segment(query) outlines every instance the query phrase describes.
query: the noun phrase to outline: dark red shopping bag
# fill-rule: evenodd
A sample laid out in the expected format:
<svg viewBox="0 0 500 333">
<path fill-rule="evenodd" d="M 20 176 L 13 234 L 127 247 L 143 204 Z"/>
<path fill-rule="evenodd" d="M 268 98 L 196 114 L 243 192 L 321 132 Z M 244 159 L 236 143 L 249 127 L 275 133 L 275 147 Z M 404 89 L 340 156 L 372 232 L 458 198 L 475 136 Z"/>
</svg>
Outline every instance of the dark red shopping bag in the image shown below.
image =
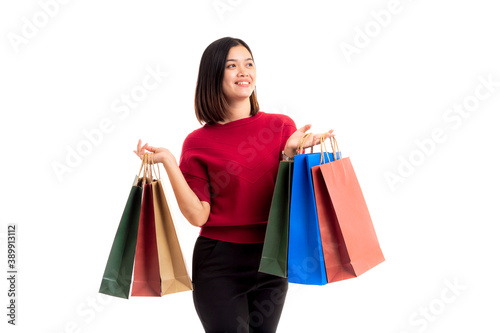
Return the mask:
<svg viewBox="0 0 500 333">
<path fill-rule="evenodd" d="M 156 235 L 154 213 L 154 200 L 153 202 L 151 167 L 149 161 L 145 161 L 145 171 L 143 180 L 144 184 L 144 191 L 140 216 L 136 251 L 133 282 L 132 287 L 131 296 L 161 296 L 161 285 L 157 244 Z"/>
</svg>

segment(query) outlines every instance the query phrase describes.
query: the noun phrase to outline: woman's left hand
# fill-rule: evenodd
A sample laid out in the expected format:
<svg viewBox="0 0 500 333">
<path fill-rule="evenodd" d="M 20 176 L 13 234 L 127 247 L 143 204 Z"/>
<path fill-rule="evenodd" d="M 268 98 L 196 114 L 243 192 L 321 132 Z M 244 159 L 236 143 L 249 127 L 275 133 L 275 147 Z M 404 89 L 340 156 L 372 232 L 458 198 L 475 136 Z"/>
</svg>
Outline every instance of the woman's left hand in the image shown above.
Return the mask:
<svg viewBox="0 0 500 333">
<path fill-rule="evenodd" d="M 299 141 L 302 137 L 312 126 L 311 124 L 307 124 L 296 131 L 290 136 L 285 146 L 285 154 L 291 157 L 296 154 L 296 150 L 298 146 Z M 321 136 L 326 133 L 317 133 L 309 137 L 304 144 L 304 148 L 306 148 L 320 144 Z M 330 129 L 326 134 L 325 139 L 336 136 L 333 133 L 333 129 Z"/>
</svg>

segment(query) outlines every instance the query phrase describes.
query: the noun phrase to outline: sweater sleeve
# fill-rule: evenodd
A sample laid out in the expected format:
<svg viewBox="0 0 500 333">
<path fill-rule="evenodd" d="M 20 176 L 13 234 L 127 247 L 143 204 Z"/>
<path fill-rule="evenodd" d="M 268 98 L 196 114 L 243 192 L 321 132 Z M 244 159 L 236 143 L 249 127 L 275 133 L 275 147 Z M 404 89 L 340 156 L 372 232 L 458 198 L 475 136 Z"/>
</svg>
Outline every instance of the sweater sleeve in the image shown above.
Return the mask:
<svg viewBox="0 0 500 333">
<path fill-rule="evenodd" d="M 206 165 L 199 156 L 196 155 L 197 150 L 195 147 L 191 147 L 189 136 L 184 141 L 181 153 L 179 167 L 189 186 L 198 197 L 200 201 L 205 201 L 211 204 L 210 189 L 210 184 Z"/>
<path fill-rule="evenodd" d="M 286 143 L 288 139 L 297 129 L 294 121 L 290 117 L 286 115 L 282 115 L 283 123 L 282 137 L 281 141 L 280 150 L 280 155 L 281 157 L 281 152 L 285 149 Z"/>
</svg>

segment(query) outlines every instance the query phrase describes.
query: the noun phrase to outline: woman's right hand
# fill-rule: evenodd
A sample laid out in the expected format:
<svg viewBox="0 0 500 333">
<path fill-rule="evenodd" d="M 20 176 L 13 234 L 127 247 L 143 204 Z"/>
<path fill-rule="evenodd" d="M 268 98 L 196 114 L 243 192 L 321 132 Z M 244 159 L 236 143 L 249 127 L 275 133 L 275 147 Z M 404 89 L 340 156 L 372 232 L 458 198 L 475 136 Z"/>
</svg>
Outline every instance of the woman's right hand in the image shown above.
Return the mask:
<svg viewBox="0 0 500 333">
<path fill-rule="evenodd" d="M 139 138 L 137 149 L 138 150 L 134 150 L 134 153 L 142 160 L 143 156 L 146 152 L 147 151 L 154 153 L 153 158 L 154 156 L 154 163 L 165 163 L 166 159 L 168 158 L 173 156 L 173 155 L 169 150 L 165 148 L 149 146 L 148 143 L 145 144 L 141 146 L 142 142 Z"/>
<path fill-rule="evenodd" d="M 149 146 L 147 143 L 143 146 L 140 139 L 136 148 L 138 149 L 133 152 L 142 159 L 145 153 L 150 152 L 154 153 L 154 163 L 162 163 L 166 171 L 180 210 L 183 215 L 192 225 L 200 227 L 204 225 L 208 220 L 210 212 L 210 203 L 204 201 L 200 201 L 198 197 L 189 186 L 181 171 L 173 154 L 168 149 Z"/>
</svg>

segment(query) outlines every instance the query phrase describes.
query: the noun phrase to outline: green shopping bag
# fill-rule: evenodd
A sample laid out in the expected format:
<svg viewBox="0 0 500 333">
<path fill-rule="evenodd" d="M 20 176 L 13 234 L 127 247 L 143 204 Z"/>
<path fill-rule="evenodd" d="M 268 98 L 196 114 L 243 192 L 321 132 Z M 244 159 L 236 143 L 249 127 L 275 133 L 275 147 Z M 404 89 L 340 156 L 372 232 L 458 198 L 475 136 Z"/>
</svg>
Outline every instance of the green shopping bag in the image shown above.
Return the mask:
<svg viewBox="0 0 500 333">
<path fill-rule="evenodd" d="M 100 293 L 128 299 L 130 290 L 136 247 L 139 222 L 142 200 L 142 191 L 143 193 L 142 182 L 143 178 L 136 178 L 132 187 L 113 242 L 104 273 L 99 291 Z M 143 160 L 139 174 L 139 176 L 144 165 L 144 158 Z"/>
<path fill-rule="evenodd" d="M 266 273 L 283 277 L 287 277 L 288 246 L 289 228 L 289 220 L 293 163 L 292 161 L 281 161 L 280 163 L 268 220 L 262 256 L 259 268 L 260 272 Z"/>
</svg>

